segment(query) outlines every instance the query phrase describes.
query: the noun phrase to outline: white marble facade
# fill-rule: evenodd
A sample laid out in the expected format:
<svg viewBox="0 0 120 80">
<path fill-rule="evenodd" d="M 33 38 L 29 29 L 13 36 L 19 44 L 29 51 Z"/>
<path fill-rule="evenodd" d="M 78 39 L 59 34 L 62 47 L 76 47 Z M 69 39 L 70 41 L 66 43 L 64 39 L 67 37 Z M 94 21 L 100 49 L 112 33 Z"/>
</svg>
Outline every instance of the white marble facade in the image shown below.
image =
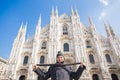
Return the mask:
<svg viewBox="0 0 120 80">
<path fill-rule="evenodd" d="M 1 57 L 0 58 L 0 80 L 5 79 L 5 76 L 4 76 L 6 73 L 6 69 L 8 61 Z"/>
<path fill-rule="evenodd" d="M 35 64 L 46 63 L 55 63 L 56 61 L 56 55 L 58 51 L 61 51 L 65 56 L 65 62 L 68 63 L 80 62 L 81 61 L 85 64 L 87 68 L 82 75 L 80 79 L 81 80 L 120 80 L 120 41 L 119 39 L 112 28 L 110 24 L 105 24 L 105 28 L 107 35 L 107 37 L 101 35 L 96 31 L 95 26 L 91 18 L 90 17 L 88 18 L 89 22 L 89 26 L 87 26 L 81 22 L 80 17 L 77 11 L 78 10 L 75 10 L 71 9 L 71 15 L 69 16 L 66 14 L 58 15 L 58 10 L 53 8 L 51 14 L 50 19 L 50 23 L 45 26 L 41 29 L 41 15 L 36 26 L 35 34 L 31 37 L 26 39 L 26 26 L 28 25 L 21 25 L 20 29 L 18 32 L 18 34 L 15 39 L 13 45 L 9 59 L 9 61 L 8 65 L 6 69 L 8 72 L 12 72 L 9 74 L 9 78 L 11 78 L 15 80 L 37 80 L 37 76 L 32 70 L 32 66 Z M 79 66 L 72 66 L 74 71 Z M 49 68 L 47 67 L 40 67 L 44 70 L 46 70 Z"/>
</svg>

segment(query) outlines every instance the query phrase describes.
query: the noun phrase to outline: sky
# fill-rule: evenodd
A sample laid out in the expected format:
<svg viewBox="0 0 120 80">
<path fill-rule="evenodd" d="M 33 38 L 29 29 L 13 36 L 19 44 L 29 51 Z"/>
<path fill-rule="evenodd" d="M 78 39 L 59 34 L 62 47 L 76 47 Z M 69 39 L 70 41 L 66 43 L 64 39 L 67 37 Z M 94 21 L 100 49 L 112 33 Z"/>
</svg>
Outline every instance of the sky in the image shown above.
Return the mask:
<svg viewBox="0 0 120 80">
<path fill-rule="evenodd" d="M 41 15 L 42 21 L 42 22 L 41 26 L 43 27 L 49 23 L 50 21 L 50 17 L 52 9 L 53 8 L 55 9 L 57 6 L 58 10 L 59 16 L 65 13 L 70 16 L 71 10 L 71 8 L 76 9 L 77 9 L 80 17 L 80 21 L 86 25 L 87 26 L 89 26 L 88 16 L 90 16 L 92 19 L 98 33 L 104 36 L 106 36 L 105 30 L 104 23 L 110 24 L 113 28 L 119 38 L 120 36 L 120 0 L 0 0 L 0 57 L 7 59 L 9 58 L 12 47 L 14 40 L 18 33 L 20 27 L 22 23 L 25 24 L 27 23 L 27 32 L 26 37 L 30 37 L 30 36 L 34 35 L 35 29 L 40 15 Z"/>
</svg>

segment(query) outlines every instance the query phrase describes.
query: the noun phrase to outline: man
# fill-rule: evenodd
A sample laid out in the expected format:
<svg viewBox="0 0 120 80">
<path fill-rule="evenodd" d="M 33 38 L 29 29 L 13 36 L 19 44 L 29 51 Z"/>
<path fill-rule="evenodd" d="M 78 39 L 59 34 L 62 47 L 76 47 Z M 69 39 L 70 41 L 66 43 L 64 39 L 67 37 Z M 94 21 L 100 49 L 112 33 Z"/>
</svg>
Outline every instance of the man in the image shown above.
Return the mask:
<svg viewBox="0 0 120 80">
<path fill-rule="evenodd" d="M 60 65 L 54 66 L 50 66 L 47 72 L 43 72 L 38 66 L 34 65 L 33 67 L 33 71 L 39 75 L 37 76 L 39 76 L 44 80 L 46 80 L 51 77 L 51 80 L 74 80 L 72 79 L 77 80 L 79 79 L 81 75 L 84 70 L 85 68 L 86 70 L 85 64 L 84 66 L 82 62 L 81 62 L 79 67 L 76 72 L 73 72 L 70 67 L 71 66 L 65 66 L 67 65 L 62 66 Z M 54 64 L 64 64 L 64 57 L 62 53 L 60 52 L 59 52 L 56 57 L 57 57 L 57 62 Z"/>
</svg>

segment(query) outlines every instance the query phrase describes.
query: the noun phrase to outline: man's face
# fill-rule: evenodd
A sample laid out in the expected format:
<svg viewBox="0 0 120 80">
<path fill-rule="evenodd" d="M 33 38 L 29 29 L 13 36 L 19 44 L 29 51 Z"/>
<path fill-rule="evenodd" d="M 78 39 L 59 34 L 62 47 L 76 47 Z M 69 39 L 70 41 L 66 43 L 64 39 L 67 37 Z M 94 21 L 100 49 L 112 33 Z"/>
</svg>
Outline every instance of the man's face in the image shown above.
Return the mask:
<svg viewBox="0 0 120 80">
<path fill-rule="evenodd" d="M 64 62 L 64 57 L 62 56 L 58 56 L 57 59 L 58 64 L 59 63 Z"/>
</svg>

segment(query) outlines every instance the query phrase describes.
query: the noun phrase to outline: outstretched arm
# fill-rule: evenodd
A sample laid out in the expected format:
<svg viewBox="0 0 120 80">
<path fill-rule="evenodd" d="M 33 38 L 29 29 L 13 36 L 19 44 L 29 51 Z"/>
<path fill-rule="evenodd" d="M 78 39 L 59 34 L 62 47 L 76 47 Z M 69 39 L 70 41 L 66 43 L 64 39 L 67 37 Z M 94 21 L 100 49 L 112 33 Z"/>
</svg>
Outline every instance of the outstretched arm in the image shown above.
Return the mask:
<svg viewBox="0 0 120 80">
<path fill-rule="evenodd" d="M 38 66 L 34 65 L 33 67 L 33 71 L 39 76 L 43 78 L 45 77 L 45 74 Z"/>
<path fill-rule="evenodd" d="M 49 68 L 48 72 L 43 72 L 38 66 L 34 65 L 33 67 L 33 71 L 40 77 L 41 77 L 45 80 L 47 80 L 50 76 L 50 75 L 51 69 L 50 71 L 51 67 Z"/>
<path fill-rule="evenodd" d="M 75 79 L 73 80 L 78 80 L 82 74 L 83 72 L 86 68 L 85 64 L 84 66 L 82 62 L 81 62 L 79 67 L 76 72 L 71 72 L 70 76 L 72 76 L 70 77 Z"/>
</svg>

